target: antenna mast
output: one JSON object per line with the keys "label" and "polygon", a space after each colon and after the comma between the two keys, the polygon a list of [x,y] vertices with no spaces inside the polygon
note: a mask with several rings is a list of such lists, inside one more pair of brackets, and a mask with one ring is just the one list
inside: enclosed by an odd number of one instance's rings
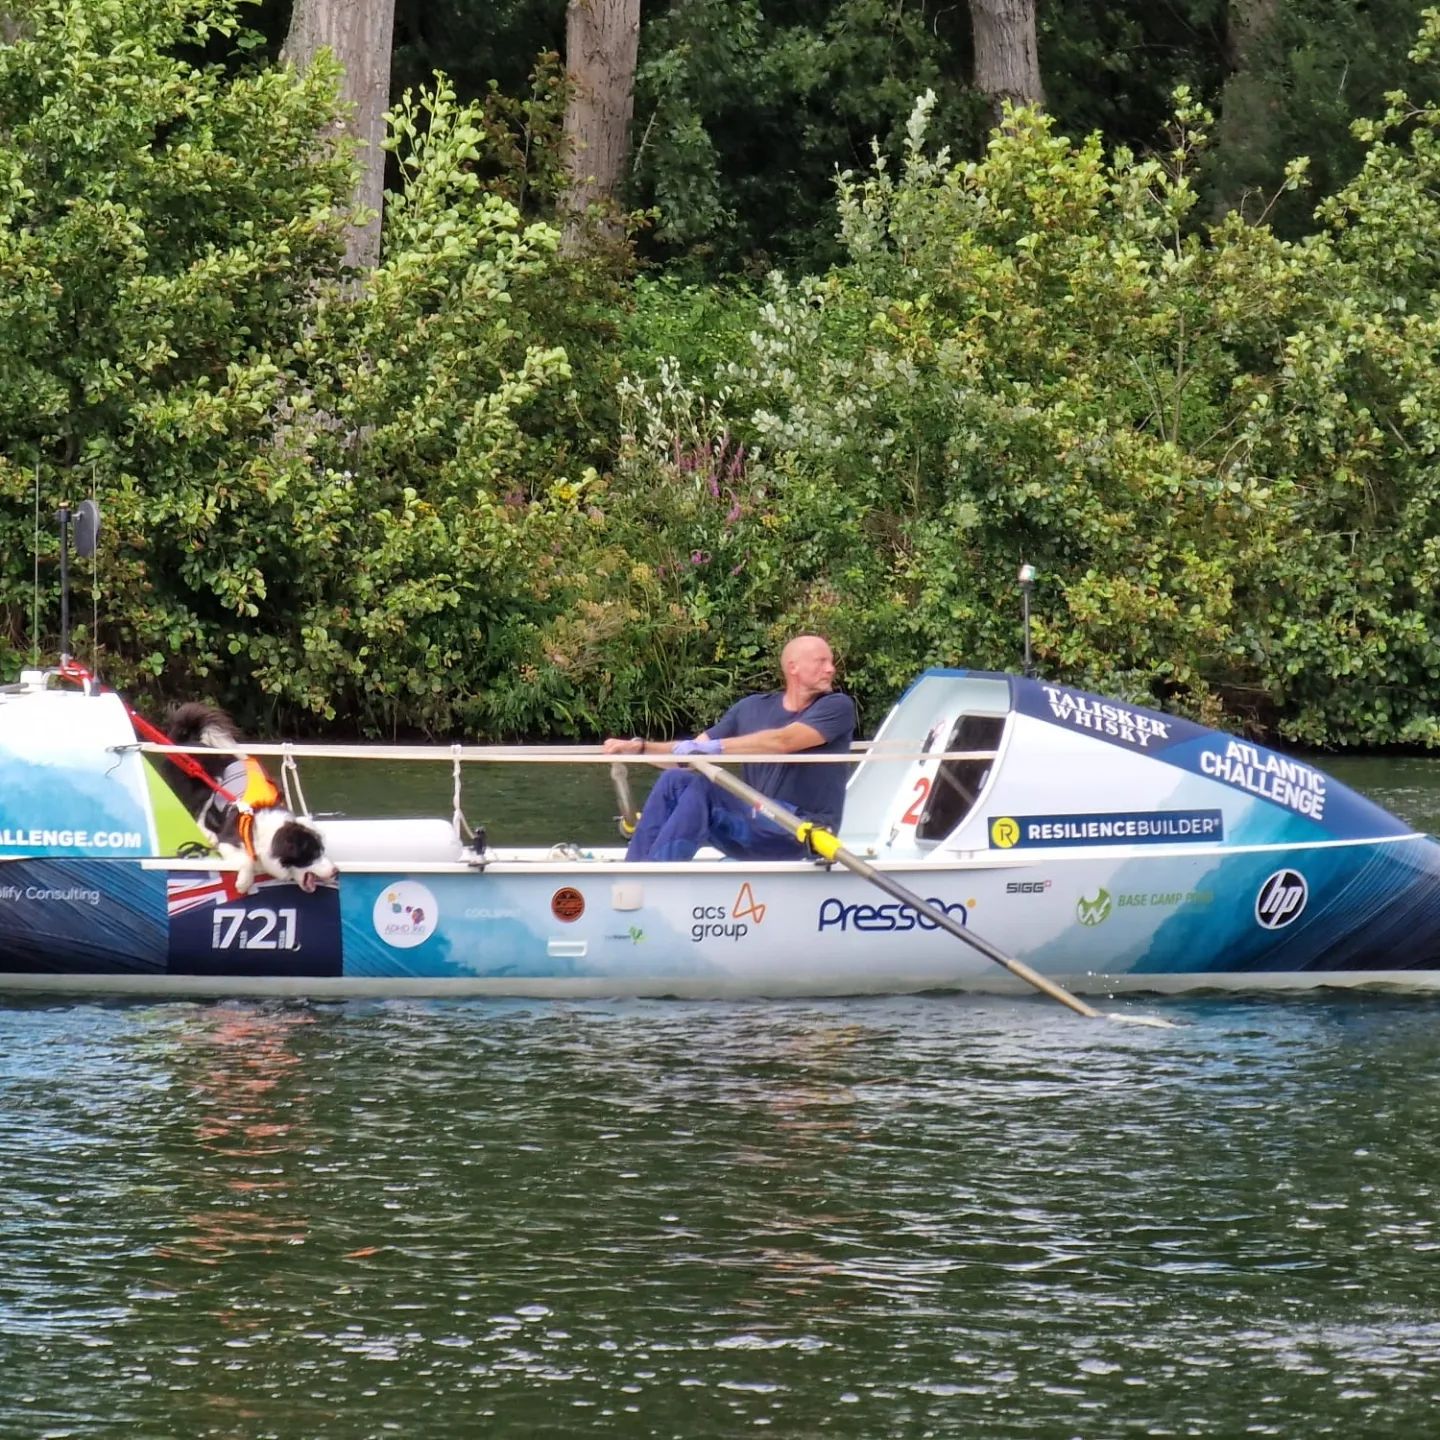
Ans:
{"label": "antenna mast", "polygon": [[71,662],[69,604],[70,599],[69,562],[73,523],[73,539],[76,556],[83,558],[93,556],[96,552],[99,528],[99,509],[94,499],[87,499],[73,509],[68,502],[62,502],[57,513],[60,526],[60,652],[61,667]]}
{"label": "antenna mast", "polygon": [[1022,593],[1023,627],[1023,674],[1028,678],[1033,678],[1035,673],[1031,652],[1030,615],[1030,607],[1031,593],[1036,575],[1035,566],[1022,562],[1017,577]]}

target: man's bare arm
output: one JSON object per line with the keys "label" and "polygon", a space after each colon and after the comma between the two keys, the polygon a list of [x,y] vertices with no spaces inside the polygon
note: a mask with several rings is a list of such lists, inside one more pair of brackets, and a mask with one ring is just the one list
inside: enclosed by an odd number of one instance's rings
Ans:
{"label": "man's bare arm", "polygon": [[[826,743],[826,737],[812,726],[799,721],[783,726],[725,738],[720,741],[721,750],[742,754],[787,754],[816,748]],[[696,739],[709,739],[703,732]]]}

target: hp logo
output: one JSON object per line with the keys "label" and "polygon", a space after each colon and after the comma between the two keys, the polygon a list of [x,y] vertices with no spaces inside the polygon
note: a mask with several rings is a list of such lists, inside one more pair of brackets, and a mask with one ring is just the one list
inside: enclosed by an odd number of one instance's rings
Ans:
{"label": "hp logo", "polygon": [[1255,919],[1261,927],[1270,930],[1277,930],[1290,924],[1304,912],[1308,897],[1308,885],[1302,874],[1294,870],[1286,869],[1271,874],[1258,890],[1255,903]]}

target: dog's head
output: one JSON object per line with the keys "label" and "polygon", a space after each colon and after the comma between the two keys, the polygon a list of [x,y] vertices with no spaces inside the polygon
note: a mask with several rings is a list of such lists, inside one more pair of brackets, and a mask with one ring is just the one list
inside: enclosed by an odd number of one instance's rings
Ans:
{"label": "dog's head", "polygon": [[256,818],[256,853],[261,866],[270,876],[297,884],[307,892],[313,892],[319,884],[333,880],[338,872],[334,862],[325,854],[323,838],[317,830],[286,812],[259,812]]}

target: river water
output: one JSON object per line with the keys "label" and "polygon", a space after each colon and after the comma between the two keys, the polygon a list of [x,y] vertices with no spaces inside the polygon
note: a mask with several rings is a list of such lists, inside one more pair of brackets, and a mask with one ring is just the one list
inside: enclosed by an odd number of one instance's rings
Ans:
{"label": "river water", "polygon": [[[0,1435],[312,1440],[394,1436],[1152,1436],[1430,1434],[1440,1377],[1440,1002],[1413,995],[1157,998],[1180,1029],[1161,1031],[1082,1021],[1044,1000],[929,996],[815,1003],[372,1002],[328,1005],[5,1001],[0,1012]],[[551,783],[546,807],[497,786],[466,805],[503,837],[601,839],[611,806],[594,771]],[[1349,761],[1327,768],[1429,829],[1440,825],[1440,762]],[[448,775],[390,790],[396,809],[448,807]],[[352,778],[339,774],[315,803],[355,803]]]}

